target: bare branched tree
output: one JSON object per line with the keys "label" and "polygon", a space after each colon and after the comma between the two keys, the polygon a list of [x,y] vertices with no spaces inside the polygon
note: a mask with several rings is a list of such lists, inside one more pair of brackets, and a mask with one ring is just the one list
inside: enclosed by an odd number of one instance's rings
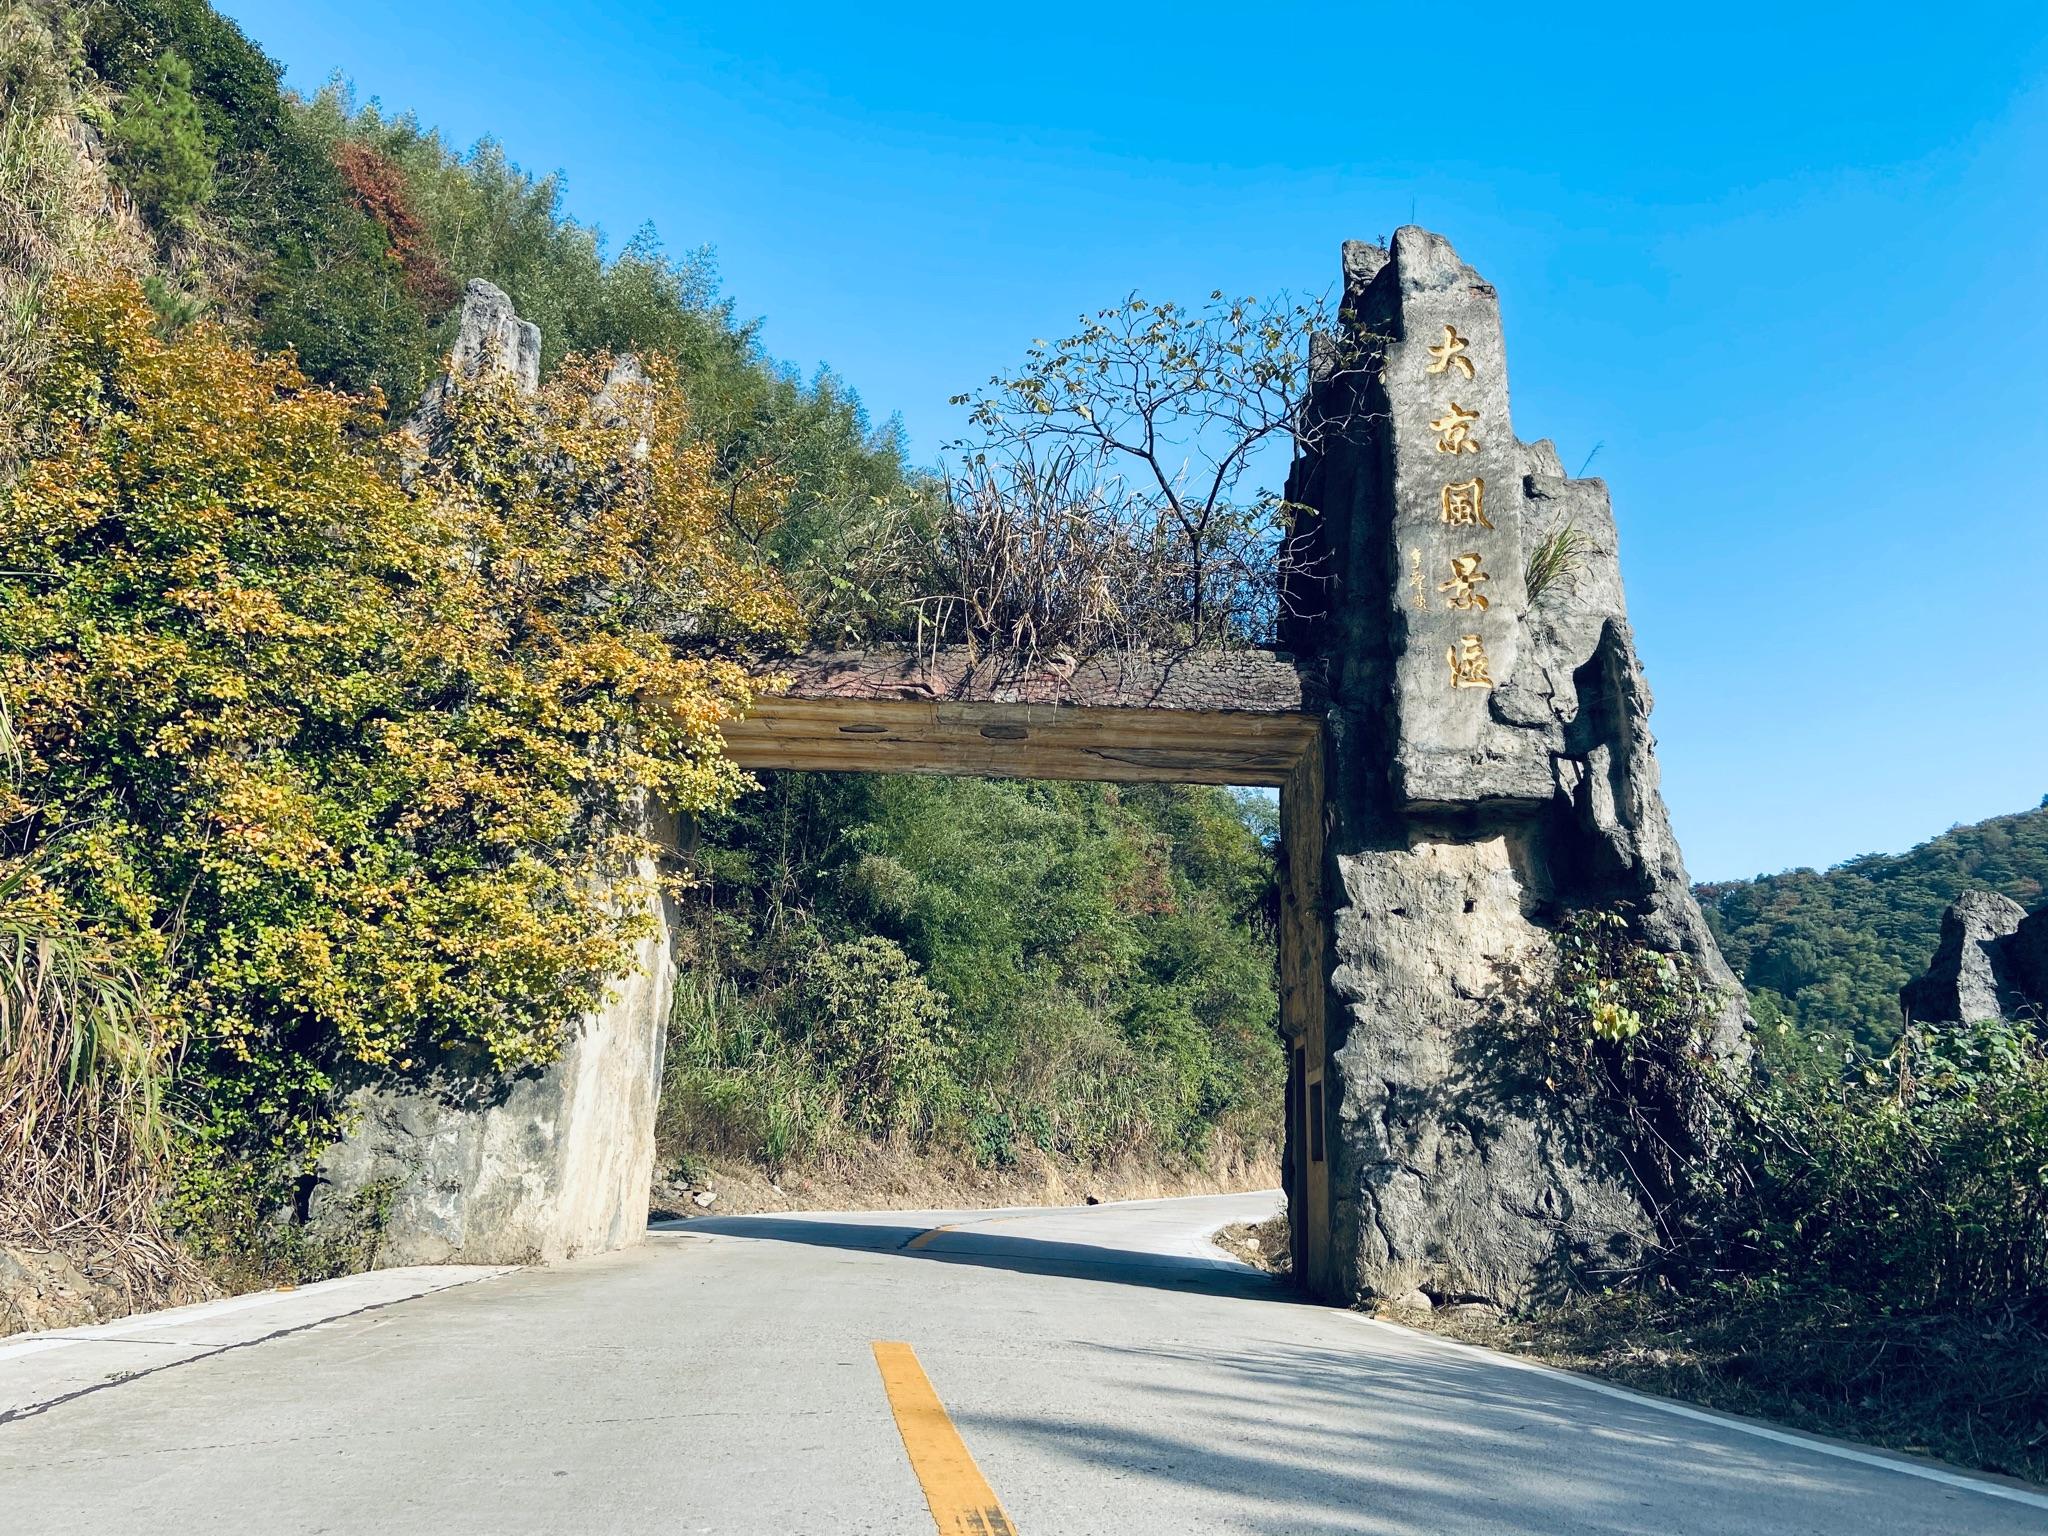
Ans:
{"label": "bare branched tree", "polygon": [[[973,437],[951,446],[966,454],[953,491],[956,545],[981,552],[971,562],[941,562],[985,582],[999,569],[997,612],[1011,628],[980,630],[986,595],[960,591],[950,609],[974,639],[996,648],[1095,647],[1113,639],[1129,644],[1198,646],[1266,641],[1278,617],[1294,513],[1276,486],[1290,458],[1336,424],[1309,409],[1310,382],[1354,366],[1323,301],[1228,299],[1218,290],[1197,310],[1132,297],[1083,321],[1077,332],[1056,342],[1033,342],[1022,368],[952,402],[969,406]],[[1059,572],[1046,565],[1043,589],[1027,571],[1035,561],[1064,562]]]}

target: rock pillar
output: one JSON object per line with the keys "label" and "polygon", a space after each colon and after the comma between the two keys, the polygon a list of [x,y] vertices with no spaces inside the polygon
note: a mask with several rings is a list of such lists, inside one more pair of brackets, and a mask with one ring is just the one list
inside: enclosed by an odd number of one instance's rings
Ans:
{"label": "rock pillar", "polygon": [[[1551,930],[1574,907],[1626,909],[1647,944],[1691,959],[1726,996],[1712,1038],[1730,1062],[1745,1054],[1745,1008],[1694,902],[1658,790],[1648,697],[1626,619],[1613,520],[1601,482],[1566,478],[1550,443],[1523,444],[1513,432],[1498,294],[1439,236],[1409,226],[1387,247],[1346,246],[1342,329],[1320,352],[1314,428],[1291,480],[1305,567],[1291,591],[1290,648],[1320,661],[1329,682],[1322,882],[1328,981],[1322,1035],[1330,1242],[1326,1259],[1307,1264],[1311,1286],[1332,1299],[1412,1293],[1519,1303],[1568,1270],[1625,1267],[1656,1234],[1634,1175],[1590,1127],[1573,1123],[1540,1088],[1501,1064],[1503,1028],[1549,960]],[[1546,543],[1564,569],[1548,582],[1529,557]]]}

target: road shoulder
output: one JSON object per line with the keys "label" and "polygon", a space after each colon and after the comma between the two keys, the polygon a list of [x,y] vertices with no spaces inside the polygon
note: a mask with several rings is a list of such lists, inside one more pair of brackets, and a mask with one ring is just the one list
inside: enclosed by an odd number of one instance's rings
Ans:
{"label": "road shoulder", "polygon": [[447,1289],[494,1278],[517,1266],[415,1266],[367,1272],[294,1288],[282,1288],[131,1316],[107,1323],[12,1336],[0,1342],[0,1424],[48,1411],[53,1407],[122,1382]]}

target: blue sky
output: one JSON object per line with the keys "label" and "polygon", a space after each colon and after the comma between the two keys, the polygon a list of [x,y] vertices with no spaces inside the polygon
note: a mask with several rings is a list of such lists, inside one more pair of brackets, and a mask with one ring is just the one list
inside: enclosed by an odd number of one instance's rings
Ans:
{"label": "blue sky", "polygon": [[2048,785],[2048,8],[2033,4],[1702,6],[1694,22],[1625,6],[1147,5],[1029,14],[1010,7],[620,7],[227,0],[225,9],[308,90],[337,70],[392,111],[410,109],[460,147],[491,134],[527,170],[565,172],[570,211],[622,241],[650,219],[672,247],[714,246],[727,288],[778,357],[843,373],[879,418],[899,411],[922,458],[958,429],[945,398],[1017,359],[1028,341],[1134,289],[1159,298],[1326,288],[1343,237],[1378,238],[1411,219],[1442,231],[1502,290],[1518,433],[1555,438],[1572,469],[1589,455],[1614,492],[1634,620],[1658,703],[1666,791],[1695,878],[1725,878],[1903,848],[1958,822],[2036,806]]}

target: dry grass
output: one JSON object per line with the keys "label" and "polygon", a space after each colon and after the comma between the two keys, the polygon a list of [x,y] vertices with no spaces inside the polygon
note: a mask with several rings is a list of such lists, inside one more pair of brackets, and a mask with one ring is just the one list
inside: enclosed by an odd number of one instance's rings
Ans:
{"label": "dry grass", "polygon": [[[164,1230],[157,1211],[167,1173],[170,1139],[161,1094],[175,1067],[176,1045],[142,985],[41,881],[42,852],[0,854],[0,1244],[56,1250],[108,1275],[136,1306],[183,1292],[196,1283],[196,1269]],[[11,792],[21,770],[9,721],[0,708],[0,775]]]}
{"label": "dry grass", "polygon": [[52,284],[66,277],[90,275],[118,267],[145,272],[152,261],[148,238],[125,198],[108,177],[88,115],[102,115],[105,104],[81,78],[60,22],[34,0],[0,0],[0,470],[12,457],[15,430],[14,409],[46,353],[43,305]]}
{"label": "dry grass", "polygon": [[[816,1158],[774,1174],[748,1159],[664,1152],[650,1204],[656,1218],[806,1210],[977,1209],[1019,1205],[1075,1205],[1104,1201],[1246,1191],[1272,1187],[1279,1173],[1272,1157],[1234,1148],[1216,1151],[1205,1164],[1169,1167],[1137,1158],[1096,1167],[1076,1167],[1033,1153],[1004,1168],[983,1167],[962,1156],[926,1154],[899,1144],[869,1143],[838,1154]],[[709,1209],[696,1206],[690,1194],[708,1191],[719,1197]]]}
{"label": "dry grass", "polygon": [[1091,461],[1068,449],[1040,459],[1024,453],[996,464],[976,457],[948,482],[946,510],[931,533],[930,567],[921,578],[930,595],[911,598],[920,649],[961,644],[978,654],[1032,665],[1044,658],[1079,660],[1104,652],[1245,643],[1270,638],[1300,560],[1294,543],[1280,535],[1271,515],[1237,509],[1220,510],[1197,523],[1137,496]]}
{"label": "dry grass", "polygon": [[173,1046],[134,979],[35,895],[30,861],[19,858],[0,868],[0,1242],[55,1249],[119,1271],[138,1302],[167,1295],[192,1278],[192,1267],[163,1230],[156,1213],[168,1157],[161,1091],[172,1067]]}
{"label": "dry grass", "polygon": [[1213,1236],[1212,1241],[1234,1257],[1254,1267],[1283,1278],[1291,1277],[1291,1234],[1287,1215],[1284,1211],[1260,1223],[1239,1223],[1223,1228]]}

